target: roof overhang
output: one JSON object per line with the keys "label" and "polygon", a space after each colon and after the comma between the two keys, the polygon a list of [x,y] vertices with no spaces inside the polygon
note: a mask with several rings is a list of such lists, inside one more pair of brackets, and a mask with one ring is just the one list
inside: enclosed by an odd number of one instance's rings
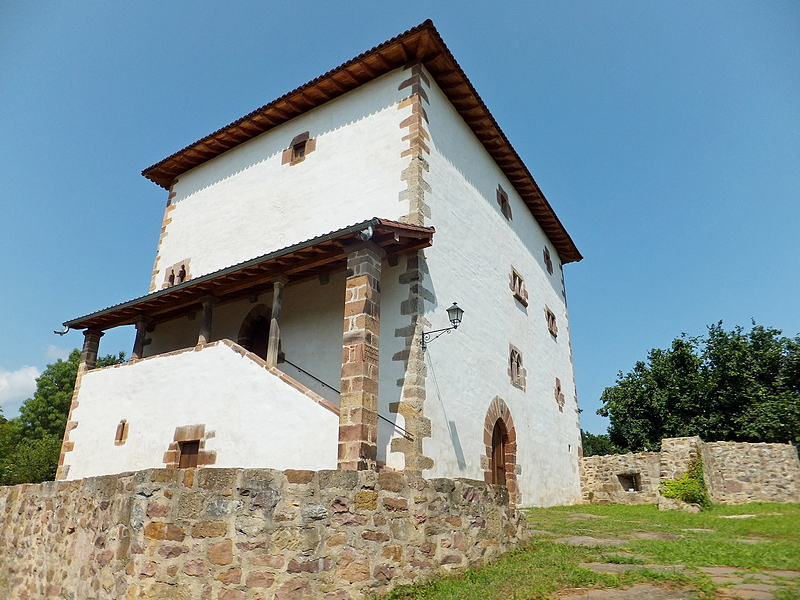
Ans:
{"label": "roof overhang", "polygon": [[582,256],[530,173],[442,39],[432,22],[428,20],[402,34],[383,43],[269,103],[146,169],[141,173],[147,178],[168,190],[176,177],[232,148],[395,69],[416,62],[422,63],[518,192],[558,252],[563,263],[579,261]]}
{"label": "roof overhang", "polygon": [[136,323],[140,317],[147,317],[154,324],[200,310],[204,299],[211,295],[219,301],[230,301],[259,294],[273,288],[272,278],[278,275],[286,276],[290,283],[310,279],[323,273],[346,267],[347,254],[364,241],[363,232],[373,229],[370,241],[381,247],[388,257],[430,247],[435,230],[431,227],[421,227],[375,218],[250,260],[147,295],[64,323],[67,328],[103,330]]}

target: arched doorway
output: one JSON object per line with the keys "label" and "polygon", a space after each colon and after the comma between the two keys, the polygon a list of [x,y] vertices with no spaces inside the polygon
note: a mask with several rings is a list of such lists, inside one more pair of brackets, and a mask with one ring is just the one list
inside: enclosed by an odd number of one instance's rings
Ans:
{"label": "arched doorway", "polygon": [[517,486],[517,476],[520,469],[516,461],[517,448],[516,443],[516,434],[512,417],[509,408],[501,398],[495,397],[490,404],[485,419],[484,438],[486,453],[481,461],[484,472],[484,481],[487,483],[507,486],[510,504],[515,506],[521,504],[521,495]]}
{"label": "arched doorway", "polygon": [[259,304],[251,310],[245,318],[240,328],[237,343],[262,359],[266,359],[267,353],[271,315],[271,308],[263,304]]}
{"label": "arched doorway", "polygon": [[507,433],[503,421],[499,418],[495,423],[492,435],[492,444],[491,461],[492,483],[498,485],[506,485],[506,447]]}

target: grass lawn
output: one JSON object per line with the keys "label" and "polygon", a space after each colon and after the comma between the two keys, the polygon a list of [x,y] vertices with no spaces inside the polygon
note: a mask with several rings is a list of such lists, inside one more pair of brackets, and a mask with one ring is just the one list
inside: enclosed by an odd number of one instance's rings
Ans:
{"label": "grass lawn", "polygon": [[[800,571],[800,504],[749,504],[737,506],[716,506],[699,514],[690,514],[678,511],[658,511],[657,506],[585,505],[526,510],[532,529],[547,532],[534,535],[527,546],[509,554],[493,565],[468,571],[461,576],[448,576],[423,584],[397,589],[383,598],[387,600],[498,600],[548,599],[590,588],[621,588],[645,581],[663,587],[695,588],[699,598],[717,598],[727,584],[713,581],[712,576],[696,568],[718,566],[733,567],[754,574],[764,570]],[[787,579],[771,574],[770,583],[779,586],[774,595],[776,600],[800,600],[800,579]],[[601,539],[618,538],[625,540],[621,546],[574,546],[554,541],[560,537],[587,536]],[[599,573],[579,564],[592,562],[635,565],[623,573]],[[660,571],[637,566],[652,563],[665,566],[680,565],[684,567]],[[739,574],[748,583],[765,583]],[[755,515],[747,518],[724,518],[735,515]]]}

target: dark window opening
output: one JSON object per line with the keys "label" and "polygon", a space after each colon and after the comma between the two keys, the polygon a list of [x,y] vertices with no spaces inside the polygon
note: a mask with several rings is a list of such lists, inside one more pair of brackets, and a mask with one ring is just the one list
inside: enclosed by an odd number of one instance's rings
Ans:
{"label": "dark window opening", "polygon": [[637,472],[636,474],[618,474],[617,477],[624,491],[633,492],[637,492],[641,491],[640,482],[640,476]]}
{"label": "dark window opening", "polygon": [[498,185],[497,194],[497,201],[500,207],[502,215],[508,220],[512,220],[512,215],[508,195],[502,187]]}
{"label": "dark window opening", "polygon": [[200,441],[198,440],[179,442],[179,450],[180,454],[179,461],[179,468],[188,468],[197,467],[198,463],[198,460]]}
{"label": "dark window opening", "polygon": [[499,419],[494,426],[492,436],[492,471],[492,483],[499,485],[506,485],[506,435],[505,428]]}
{"label": "dark window opening", "polygon": [[305,157],[306,149],[306,141],[295,144],[292,148],[292,160],[296,160]]}
{"label": "dark window opening", "polygon": [[514,385],[521,385],[522,381],[522,360],[521,355],[518,350],[512,348],[510,352],[509,363],[511,380]]}
{"label": "dark window opening", "polygon": [[169,273],[167,280],[169,286],[171,286],[175,284],[175,274],[173,270],[170,270]]}
{"label": "dark window opening", "polygon": [[553,264],[549,250],[546,246],[543,251],[543,256],[545,264],[549,274],[553,275]]}
{"label": "dark window opening", "polygon": [[253,320],[250,326],[249,337],[249,342],[247,345],[247,350],[266,360],[269,337],[270,321],[266,316],[260,316]]}

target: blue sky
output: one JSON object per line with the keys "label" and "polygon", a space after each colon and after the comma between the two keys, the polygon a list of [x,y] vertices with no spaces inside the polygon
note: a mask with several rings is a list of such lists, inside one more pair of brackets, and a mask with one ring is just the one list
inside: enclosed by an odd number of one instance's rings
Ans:
{"label": "blue sky", "polygon": [[[140,176],[141,169],[396,34],[430,17],[525,162],[586,259],[565,268],[578,390],[584,429],[601,434],[607,423],[595,415],[601,391],[654,347],[664,347],[681,332],[699,336],[711,322],[749,326],[751,318],[795,336],[800,332],[800,4],[795,1],[654,2],[384,2],[46,2],[0,2],[0,290],[0,405],[8,418],[34,389],[33,379],[49,363],[83,342],[81,334],[53,335],[63,321],[146,293],[167,193]],[[103,337],[101,352],[131,351],[132,331],[119,330]]]}

